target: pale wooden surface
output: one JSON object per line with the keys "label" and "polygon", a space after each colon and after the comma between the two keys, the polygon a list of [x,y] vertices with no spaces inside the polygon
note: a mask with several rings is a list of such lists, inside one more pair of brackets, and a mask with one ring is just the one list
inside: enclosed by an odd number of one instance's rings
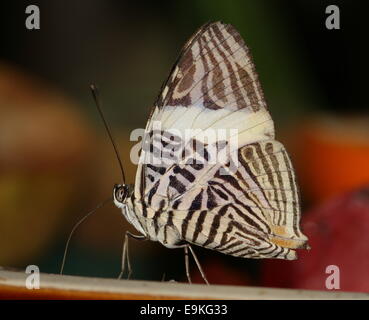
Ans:
{"label": "pale wooden surface", "polygon": [[369,299],[369,294],[334,291],[314,291],[300,290],[278,289],[255,287],[228,286],[212,285],[192,285],[180,283],[168,282],[157,282],[95,278],[47,274],[40,274],[40,289],[28,290],[25,285],[25,280],[28,275],[23,272],[2,270],[0,268],[0,299],[64,299],[255,299],[259,300],[272,299]]}

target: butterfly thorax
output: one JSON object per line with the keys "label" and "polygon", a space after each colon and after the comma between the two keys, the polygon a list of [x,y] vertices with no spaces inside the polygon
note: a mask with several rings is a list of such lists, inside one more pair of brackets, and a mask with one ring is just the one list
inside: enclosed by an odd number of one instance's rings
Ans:
{"label": "butterfly thorax", "polygon": [[132,209],[132,203],[130,199],[128,199],[126,203],[121,203],[114,199],[114,202],[117,207],[121,209],[123,215],[129,223],[135,227],[141,234],[146,235],[147,235],[145,230],[142,226],[140,222],[137,218]]}
{"label": "butterfly thorax", "polygon": [[171,213],[164,210],[160,210],[160,220],[158,217],[159,212],[154,210],[146,205],[141,199],[136,199],[133,193],[129,199],[124,203],[114,200],[115,205],[122,210],[123,215],[130,224],[134,226],[137,231],[146,236],[149,240],[158,241],[168,248],[174,248],[179,246],[182,242],[180,234],[174,226],[167,223],[170,218]]}

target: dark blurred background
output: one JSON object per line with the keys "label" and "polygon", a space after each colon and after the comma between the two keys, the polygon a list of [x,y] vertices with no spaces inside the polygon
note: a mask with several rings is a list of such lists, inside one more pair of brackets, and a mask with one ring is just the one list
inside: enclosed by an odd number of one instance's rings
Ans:
{"label": "dark blurred background", "polygon": [[[30,264],[37,264],[43,272],[58,273],[66,239],[76,221],[110,195],[114,183],[119,182],[120,176],[117,163],[87,86],[92,82],[99,85],[106,115],[118,143],[129,181],[134,182],[135,167],[129,160],[130,149],[137,142],[128,140],[132,129],[144,128],[152,104],[183,44],[201,24],[217,19],[233,24],[240,32],[251,49],[270,110],[275,121],[277,138],[287,145],[297,171],[302,193],[304,230],[313,243],[311,251],[301,253],[301,259],[295,262],[255,261],[230,257],[198,248],[198,253],[211,283],[325,289],[325,266],[332,264],[341,267],[343,290],[369,291],[369,191],[369,124],[367,95],[368,75],[368,25],[365,1],[310,1],[306,0],[250,1],[60,1],[5,1],[1,7],[0,34],[0,266],[23,268]],[[119,210],[108,204],[79,228],[71,242],[65,273],[89,276],[116,277],[120,270],[121,249],[125,230],[130,229]],[[135,279],[161,280],[164,273],[166,279],[185,280],[183,250],[169,250],[156,243],[137,243],[133,240],[129,244]],[[38,5],[40,10],[40,30],[26,30],[25,25],[25,8],[30,4]],[[326,30],[326,7],[332,3],[340,8],[340,30]]]}

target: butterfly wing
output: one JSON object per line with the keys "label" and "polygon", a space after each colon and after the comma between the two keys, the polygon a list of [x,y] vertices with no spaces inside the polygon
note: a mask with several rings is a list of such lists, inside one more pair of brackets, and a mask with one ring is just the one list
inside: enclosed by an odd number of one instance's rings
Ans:
{"label": "butterfly wing", "polygon": [[[248,257],[273,257],[294,259],[293,248],[302,247],[307,240],[299,229],[299,202],[295,178],[289,158],[282,145],[274,139],[274,128],[249,50],[239,34],[231,25],[216,22],[205,25],[186,43],[154,106],[143,140],[141,156],[136,178],[135,197],[144,203],[143,215],[153,219],[158,224],[175,226],[183,240],[230,254]],[[203,141],[203,132],[218,132],[222,130],[227,134]],[[221,149],[224,157],[221,163],[217,157]],[[237,166],[235,170],[230,170],[233,163]]]}
{"label": "butterfly wing", "polygon": [[234,109],[250,108],[255,111],[266,107],[264,96],[257,78],[257,74],[248,49],[240,35],[233,26],[217,22],[204,25],[194,34],[184,46],[180,55],[160,93],[155,105],[161,108],[168,106],[198,106],[215,110],[223,108]]}
{"label": "butterfly wing", "polygon": [[[185,129],[199,129],[203,130],[207,128],[222,129],[238,128],[246,143],[250,138],[257,141],[259,132],[263,135],[274,137],[273,121],[266,109],[266,104],[249,51],[242,38],[233,26],[218,22],[205,24],[190,38],[184,46],[176,62],[155,103],[148,121],[143,139],[142,148],[146,153],[141,155],[139,170],[136,179],[136,196],[145,195],[144,189],[149,189],[156,184],[164,169],[153,168],[145,166],[155,149],[152,142],[154,135],[173,128],[180,130],[184,134]],[[155,131],[155,123],[159,127]]]}
{"label": "butterfly wing", "polygon": [[[236,256],[255,258],[271,258],[296,259],[296,254],[294,249],[307,247],[307,239],[300,229],[300,212],[298,188],[290,159],[283,145],[275,140],[265,140],[246,145],[238,150],[238,166],[236,171],[228,174],[221,174],[220,167],[216,165],[206,171],[195,187],[191,188],[188,192],[174,200],[172,207],[174,207],[173,223],[181,232],[182,237],[189,242]],[[229,163],[222,167],[227,170]]]}

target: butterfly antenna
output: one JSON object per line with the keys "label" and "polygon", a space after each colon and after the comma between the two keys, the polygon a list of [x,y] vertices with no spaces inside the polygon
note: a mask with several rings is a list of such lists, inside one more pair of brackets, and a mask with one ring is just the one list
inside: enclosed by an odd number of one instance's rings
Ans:
{"label": "butterfly antenna", "polygon": [[120,168],[122,175],[123,180],[123,184],[125,184],[125,175],[123,167],[119,153],[115,142],[112,136],[111,131],[102,111],[101,106],[99,95],[99,91],[96,85],[92,84],[91,83],[90,87],[96,106],[100,115],[102,119],[107,132],[114,149]]}
{"label": "butterfly antenna", "polygon": [[101,203],[94,209],[88,213],[75,224],[69,235],[64,251],[61,267],[60,272],[60,274],[63,274],[64,267],[65,265],[66,257],[69,246],[70,241],[75,231],[85,220],[99,209],[109,202],[112,201],[112,196]]}

